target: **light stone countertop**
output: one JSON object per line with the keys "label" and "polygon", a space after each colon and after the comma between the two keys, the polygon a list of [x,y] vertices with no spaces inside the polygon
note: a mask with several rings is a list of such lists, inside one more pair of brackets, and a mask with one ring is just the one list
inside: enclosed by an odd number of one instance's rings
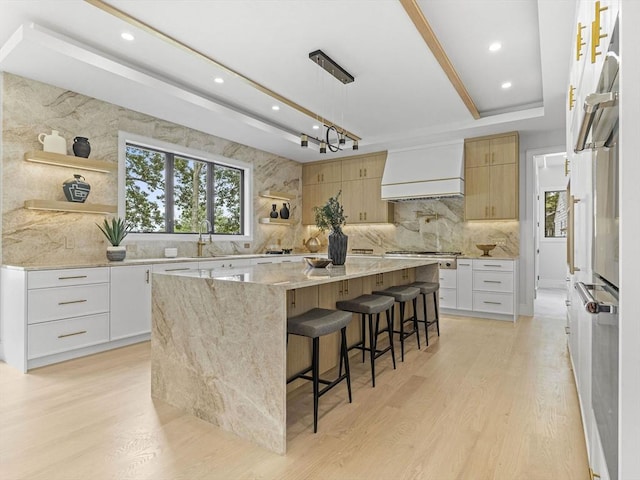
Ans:
{"label": "light stone countertop", "polygon": [[325,268],[311,268],[299,263],[288,263],[234,267],[221,270],[195,270],[175,272],[158,272],[153,275],[170,275],[193,278],[199,278],[229,282],[250,283],[263,285],[280,286],[287,290],[317,285],[354,278],[362,277],[405,269],[438,264],[437,260],[429,259],[393,259],[352,257],[347,259],[344,266],[332,266]]}
{"label": "light stone countertop", "polygon": [[469,259],[490,260],[517,260],[520,258],[517,256],[499,255],[483,256],[480,254],[476,255],[461,255],[456,258],[461,259]]}
{"label": "light stone countertop", "polygon": [[33,264],[17,265],[3,264],[1,267],[16,270],[28,271],[37,270],[70,269],[79,268],[112,267],[145,264],[162,264],[175,263],[208,261],[238,259],[295,257],[302,256],[323,256],[316,254],[300,254],[295,253],[278,255],[270,254],[241,254],[221,255],[201,257],[179,257],[169,258],[165,257],[151,258],[127,259],[123,261],[116,261],[112,262],[107,260],[100,262],[80,262],[73,264],[58,264],[54,263],[48,264]]}

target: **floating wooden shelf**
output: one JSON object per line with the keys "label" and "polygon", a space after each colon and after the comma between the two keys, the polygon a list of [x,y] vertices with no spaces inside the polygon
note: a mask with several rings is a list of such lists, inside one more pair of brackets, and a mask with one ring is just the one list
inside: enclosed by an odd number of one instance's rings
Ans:
{"label": "floating wooden shelf", "polygon": [[296,196],[283,192],[282,192],[271,190],[263,190],[265,191],[260,191],[259,196],[261,197],[278,199],[290,201],[294,199],[295,197]]}
{"label": "floating wooden shelf", "polygon": [[103,214],[115,214],[117,211],[117,206],[115,205],[80,203],[61,201],[39,200],[26,200],[24,204],[24,208],[35,210],[61,211],[66,212],[88,213]]}
{"label": "floating wooden shelf", "polygon": [[31,162],[79,169],[99,172],[104,173],[109,173],[117,171],[117,164],[108,162],[61,154],[41,151],[32,151],[24,154],[24,160]]}
{"label": "floating wooden shelf", "polygon": [[260,218],[260,223],[263,224],[280,225],[287,226],[291,226],[292,224],[291,220],[285,220],[277,218],[272,218],[269,217],[265,218]]}

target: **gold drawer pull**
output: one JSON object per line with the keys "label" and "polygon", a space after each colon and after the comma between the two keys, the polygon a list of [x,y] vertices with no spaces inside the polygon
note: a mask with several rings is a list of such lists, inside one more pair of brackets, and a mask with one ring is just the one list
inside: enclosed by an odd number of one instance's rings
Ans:
{"label": "gold drawer pull", "polygon": [[67,334],[58,335],[58,338],[63,338],[78,335],[85,334],[88,332],[85,330],[81,331]]}
{"label": "gold drawer pull", "polygon": [[503,266],[499,264],[486,264],[483,266],[488,267],[496,267],[500,268]]}
{"label": "gold drawer pull", "polygon": [[501,281],[485,280],[484,279],[484,283],[491,283],[498,284],[502,283]]}
{"label": "gold drawer pull", "polygon": [[502,303],[501,302],[485,301],[482,303],[489,304],[498,305],[502,305]]}
{"label": "gold drawer pull", "polygon": [[58,302],[58,305],[62,305],[75,304],[87,302],[86,298],[81,300],[68,301],[62,302]]}
{"label": "gold drawer pull", "polygon": [[87,275],[79,275],[75,276],[70,276],[58,277],[58,280],[63,280],[76,279],[87,278]]}
{"label": "gold drawer pull", "polygon": [[[166,269],[165,272],[183,271],[191,270],[188,268],[174,268],[172,269]],[[225,266],[223,265],[222,265],[223,267]]]}

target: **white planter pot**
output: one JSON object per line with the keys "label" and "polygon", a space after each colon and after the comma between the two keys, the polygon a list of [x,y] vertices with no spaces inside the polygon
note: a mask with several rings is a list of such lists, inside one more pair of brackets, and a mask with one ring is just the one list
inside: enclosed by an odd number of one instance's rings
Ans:
{"label": "white planter pot", "polygon": [[107,247],[106,256],[109,261],[123,261],[126,256],[126,246],[111,246]]}

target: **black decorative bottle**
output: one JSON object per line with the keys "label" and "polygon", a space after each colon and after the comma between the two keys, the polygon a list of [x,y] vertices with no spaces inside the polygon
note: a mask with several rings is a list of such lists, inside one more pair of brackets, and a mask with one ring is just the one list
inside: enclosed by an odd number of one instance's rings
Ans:
{"label": "black decorative bottle", "polygon": [[287,203],[283,203],[283,208],[280,209],[280,218],[283,219],[289,219],[290,213],[289,206],[291,205]]}
{"label": "black decorative bottle", "polygon": [[270,213],[270,218],[278,218],[277,204],[272,204],[272,210]]}
{"label": "black decorative bottle", "polygon": [[63,191],[68,202],[84,203],[90,192],[91,187],[85,180],[83,176],[75,173],[73,178],[66,180],[63,184]]}
{"label": "black decorative bottle", "polygon": [[79,157],[88,158],[91,151],[91,147],[87,137],[74,137],[73,149],[75,156]]}

